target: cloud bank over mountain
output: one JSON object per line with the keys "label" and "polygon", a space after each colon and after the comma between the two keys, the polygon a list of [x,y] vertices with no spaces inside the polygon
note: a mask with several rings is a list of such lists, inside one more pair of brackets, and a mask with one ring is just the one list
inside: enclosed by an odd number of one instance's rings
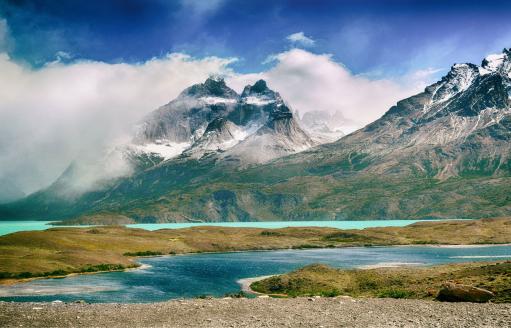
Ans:
{"label": "cloud bank over mountain", "polygon": [[[203,81],[209,76],[214,74],[226,76],[229,84],[239,92],[247,84],[263,78],[288,101],[292,109],[300,112],[315,111],[341,112],[344,117],[357,123],[359,127],[379,117],[396,101],[419,91],[429,82],[429,75],[405,76],[398,80],[373,80],[366,77],[354,75],[345,67],[326,54],[316,54],[300,49],[293,49],[270,57],[273,66],[264,72],[252,74],[239,74],[229,66],[237,59],[215,57],[195,58],[179,53],[174,53],[140,63],[109,63],[82,60],[65,63],[59,59],[40,68],[31,68],[9,58],[5,53],[0,55],[0,128],[2,135],[0,142],[0,178],[8,177],[28,194],[51,183],[74,159],[94,159],[104,148],[121,141],[130,133],[133,126],[146,114],[171,100],[187,86]],[[408,79],[414,79],[414,83],[403,83]]]}
{"label": "cloud bank over mountain", "polygon": [[367,77],[354,75],[343,65],[333,60],[332,56],[325,54],[316,54],[300,49],[292,49],[286,52],[271,56],[268,60],[275,63],[274,67],[265,72],[255,74],[237,75],[232,78],[230,82],[236,89],[260,79],[265,79],[273,89],[279,91],[290,104],[292,108],[302,114],[309,111],[326,111],[332,114],[338,112],[351,121],[357,122],[356,126],[348,128],[345,132],[352,132],[354,128],[359,128],[377,119],[397,101],[420,91],[431,81],[433,70],[405,75],[395,80],[383,79],[374,80]]}
{"label": "cloud bank over mountain", "polygon": [[144,115],[174,98],[184,86],[202,81],[212,74],[226,74],[231,72],[226,66],[234,60],[213,57],[195,59],[182,54],[173,54],[138,64],[110,64],[99,62],[83,61],[67,64],[58,62],[50,63],[40,69],[31,69],[10,59],[4,53],[0,57],[0,123],[2,134],[0,142],[0,177],[9,177],[28,193],[49,184],[75,159],[97,156],[97,152],[127,135],[134,124]]}

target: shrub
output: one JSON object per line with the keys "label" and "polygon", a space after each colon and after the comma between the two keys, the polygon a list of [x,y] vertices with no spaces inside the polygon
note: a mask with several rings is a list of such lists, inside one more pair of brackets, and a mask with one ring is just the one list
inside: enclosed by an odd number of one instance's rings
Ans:
{"label": "shrub", "polygon": [[210,295],[202,294],[203,295],[199,295],[194,298],[201,299],[210,299],[214,298]]}
{"label": "shrub", "polygon": [[336,289],[331,289],[333,290],[325,291],[320,292],[320,295],[324,297],[335,297],[340,295],[340,291]]}
{"label": "shrub", "polygon": [[413,294],[410,292],[405,290],[399,289],[386,289],[388,290],[384,290],[379,293],[378,292],[378,297],[383,298],[393,298],[397,299],[402,298],[408,298]]}
{"label": "shrub", "polygon": [[303,245],[298,245],[292,246],[292,249],[308,249],[316,248],[320,248],[324,247],[320,245],[306,244],[301,244]]}
{"label": "shrub", "polygon": [[282,233],[275,231],[267,230],[265,230],[261,232],[260,235],[265,236],[282,236]]}
{"label": "shrub", "polygon": [[156,256],[163,255],[163,253],[158,251],[140,251],[136,252],[127,252],[122,255],[126,256]]}
{"label": "shrub", "polygon": [[12,278],[13,275],[11,273],[7,272],[0,272],[0,279],[3,279]]}
{"label": "shrub", "polygon": [[238,298],[246,298],[249,296],[243,291],[238,291],[240,292],[232,293],[227,293],[223,296],[225,297]]}
{"label": "shrub", "polygon": [[97,265],[88,265],[84,267],[79,271],[82,272],[89,272],[108,271],[115,271],[124,270],[125,266],[118,264],[99,264]]}

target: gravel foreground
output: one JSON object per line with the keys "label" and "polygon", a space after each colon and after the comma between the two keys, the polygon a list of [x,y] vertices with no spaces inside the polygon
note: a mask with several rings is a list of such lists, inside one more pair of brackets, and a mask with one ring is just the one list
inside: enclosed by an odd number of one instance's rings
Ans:
{"label": "gravel foreground", "polygon": [[217,299],[203,300],[195,299],[147,304],[19,303],[0,302],[0,327],[169,327],[362,327],[511,327],[511,304],[442,303],[430,301],[383,299],[355,299],[344,297],[336,298],[303,298],[281,299],[264,298],[248,299]]}

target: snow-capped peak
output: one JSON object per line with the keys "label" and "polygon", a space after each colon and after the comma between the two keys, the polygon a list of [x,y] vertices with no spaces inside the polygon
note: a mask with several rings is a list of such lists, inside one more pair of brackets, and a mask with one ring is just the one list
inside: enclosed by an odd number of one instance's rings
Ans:
{"label": "snow-capped peak", "polygon": [[489,74],[494,72],[498,72],[507,73],[508,77],[511,77],[511,49],[504,49],[503,53],[497,54],[492,54],[486,57],[483,61],[479,70],[480,74],[483,75]]}
{"label": "snow-capped peak", "polygon": [[450,99],[455,95],[468,89],[472,84],[479,74],[478,67],[472,64],[454,64],[448,74],[442,78],[441,82],[436,86],[438,86],[434,92],[432,99],[434,103],[444,102]]}
{"label": "snow-capped peak", "polygon": [[205,97],[220,97],[225,98],[234,99],[238,98],[238,94],[232,89],[227,86],[223,78],[215,77],[210,77],[203,83],[196,84],[184,90],[180,95],[180,97],[194,97],[198,98]]}
{"label": "snow-capped peak", "polygon": [[253,85],[247,85],[244,89],[241,95],[241,99],[242,103],[250,105],[260,106],[264,106],[278,102],[282,102],[280,95],[269,88],[264,80],[259,80]]}

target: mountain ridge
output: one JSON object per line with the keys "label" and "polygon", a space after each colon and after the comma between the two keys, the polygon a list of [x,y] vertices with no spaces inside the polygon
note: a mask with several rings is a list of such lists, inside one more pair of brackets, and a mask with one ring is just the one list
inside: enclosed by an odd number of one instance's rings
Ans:
{"label": "mountain ridge", "polygon": [[[84,195],[78,207],[60,211],[61,217],[94,214],[122,214],[141,222],[195,221],[389,219],[410,218],[474,218],[509,215],[511,209],[511,148],[511,51],[507,49],[500,55],[488,56],[481,65],[457,64],[439,81],[429,86],[421,93],[400,101],[376,121],[334,142],[312,147],[307,144],[308,140],[293,128],[296,121],[277,93],[273,94],[272,112],[262,110],[269,105],[264,81],[244,89],[237,114],[238,123],[269,117],[260,128],[265,136],[271,135],[266,129],[272,129],[285,137],[279,145],[285,147],[285,142],[292,139],[285,133],[290,132],[305,149],[260,162],[249,160],[250,165],[243,165],[233,148],[204,157],[190,158],[183,156],[163,162],[119,181],[105,192]],[[252,156],[259,158],[263,152],[247,147]],[[254,133],[237,144],[247,143],[259,134]],[[228,106],[220,106],[218,112],[229,111]]]}

